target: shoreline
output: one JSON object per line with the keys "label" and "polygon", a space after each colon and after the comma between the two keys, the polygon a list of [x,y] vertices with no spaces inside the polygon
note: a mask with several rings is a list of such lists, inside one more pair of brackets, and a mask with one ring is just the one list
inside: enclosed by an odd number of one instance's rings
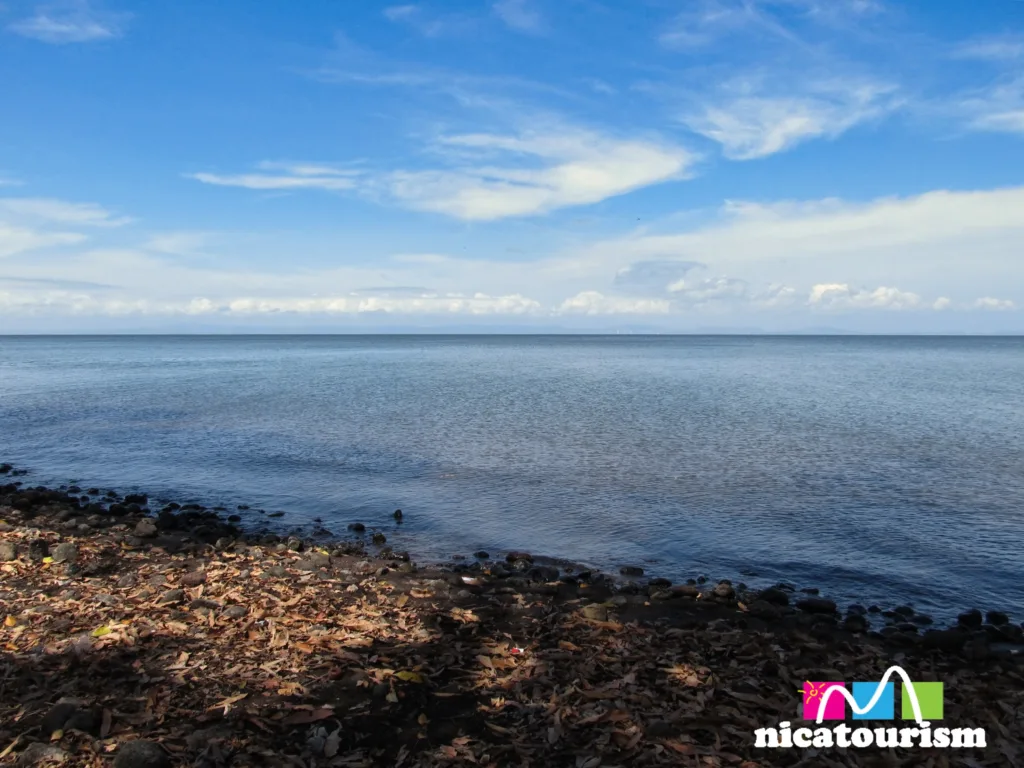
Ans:
{"label": "shoreline", "polygon": [[[841,611],[827,598],[777,586],[754,592],[730,583],[676,584],[638,574],[607,575],[517,552],[421,566],[367,532],[344,539],[246,532],[237,513],[191,504],[148,508],[146,495],[31,487],[19,469],[0,473],[0,593],[6,606],[1,659],[13,670],[0,701],[0,759],[57,748],[72,762],[120,751],[131,738],[153,742],[171,763],[200,750],[188,733],[219,728],[201,747],[249,755],[252,765],[278,765],[252,745],[286,743],[288,753],[339,765],[374,765],[403,758],[408,765],[505,764],[605,754],[609,764],[709,764],[794,765],[800,751],[756,751],[751,728],[797,717],[799,697],[790,690],[799,679],[875,679],[894,662],[915,674],[956,687],[957,698],[946,705],[965,725],[978,718],[979,700],[1021,700],[1024,629],[999,614],[964,613],[954,627],[937,629],[911,611],[869,614],[866,609]],[[153,724],[97,682],[97,664],[127,676],[144,702],[153,684],[180,700],[176,714]],[[238,657],[251,642],[263,656],[285,655],[294,669],[292,682]],[[93,713],[86,727],[48,728],[61,717],[52,713],[70,696],[65,713]],[[688,727],[684,713],[718,707],[721,726]],[[551,723],[550,696],[573,699]],[[51,682],[42,694],[32,686],[41,676]],[[372,732],[382,729],[402,737],[382,740]],[[538,686],[549,698],[543,707],[535,701]],[[1005,722],[1007,712],[990,712],[993,722]],[[198,682],[208,677],[217,683],[208,691]],[[276,720],[266,707],[288,712]],[[222,656],[234,663],[215,671]],[[347,749],[354,762],[337,761]]]}

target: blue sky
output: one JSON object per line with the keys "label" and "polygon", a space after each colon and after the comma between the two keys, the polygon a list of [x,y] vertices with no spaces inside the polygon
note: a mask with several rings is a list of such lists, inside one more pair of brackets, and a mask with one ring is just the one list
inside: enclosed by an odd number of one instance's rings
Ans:
{"label": "blue sky", "polygon": [[512,0],[405,4],[305,1],[133,3],[128,0],[0,1],[0,331],[392,329],[656,330],[832,328],[892,332],[1024,332],[1024,2],[836,0]]}

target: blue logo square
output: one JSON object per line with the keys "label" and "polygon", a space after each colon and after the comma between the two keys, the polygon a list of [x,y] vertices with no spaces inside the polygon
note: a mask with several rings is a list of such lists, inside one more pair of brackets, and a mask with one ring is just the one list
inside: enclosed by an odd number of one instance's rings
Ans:
{"label": "blue logo square", "polygon": [[[894,705],[894,683],[890,682],[882,686],[875,682],[853,682],[852,687],[852,694],[855,704],[853,711],[853,719],[891,720],[895,718]],[[876,692],[878,696],[873,706],[869,707],[876,696]],[[881,691],[877,690],[881,687]]]}

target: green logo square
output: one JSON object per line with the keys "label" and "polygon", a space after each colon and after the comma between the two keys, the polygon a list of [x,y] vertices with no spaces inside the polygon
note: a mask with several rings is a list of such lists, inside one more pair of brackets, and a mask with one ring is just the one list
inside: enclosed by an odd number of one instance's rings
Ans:
{"label": "green logo square", "polygon": [[[926,721],[941,720],[944,713],[943,682],[913,682],[912,687],[917,699],[922,719]],[[911,720],[915,719],[910,693],[911,686],[905,683],[902,685],[901,718],[905,720]]]}

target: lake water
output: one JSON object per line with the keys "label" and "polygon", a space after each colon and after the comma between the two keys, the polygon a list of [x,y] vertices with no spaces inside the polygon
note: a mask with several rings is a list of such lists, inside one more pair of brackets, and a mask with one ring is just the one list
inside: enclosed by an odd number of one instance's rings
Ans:
{"label": "lake water", "polygon": [[[386,531],[390,542],[423,560],[515,548],[610,569],[629,563],[674,580],[705,574],[759,586],[781,580],[819,588],[842,602],[910,603],[941,618],[966,607],[997,608],[1024,616],[1024,338],[792,337],[260,336],[256,337],[0,337],[0,460],[31,468],[28,483],[78,482],[212,504],[250,504],[249,520],[267,521],[255,509],[286,510],[282,524],[302,526],[318,516],[338,534],[355,519]],[[399,528],[390,517],[396,507],[406,514]]]}

